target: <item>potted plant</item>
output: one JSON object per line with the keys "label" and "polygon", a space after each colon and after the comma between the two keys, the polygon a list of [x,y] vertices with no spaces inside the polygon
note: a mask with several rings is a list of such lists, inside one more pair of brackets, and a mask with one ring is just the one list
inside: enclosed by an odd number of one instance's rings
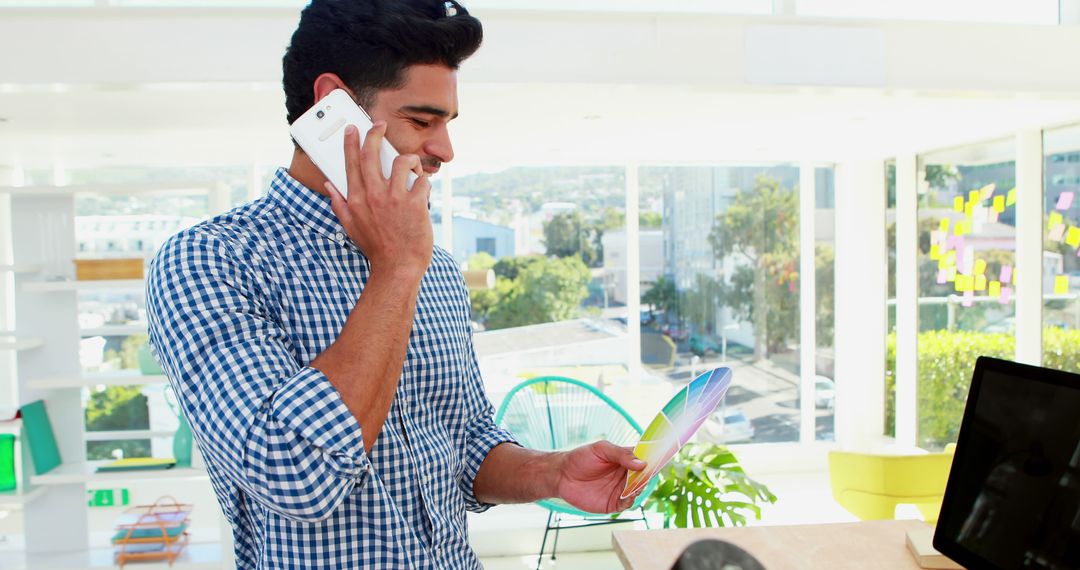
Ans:
{"label": "potted plant", "polygon": [[723,446],[709,443],[688,443],[659,474],[659,483],[644,505],[645,509],[660,513],[664,516],[664,527],[695,528],[745,525],[750,515],[759,520],[761,515],[760,503],[774,503],[777,499],[766,486],[754,480],[747,475],[732,452]]}

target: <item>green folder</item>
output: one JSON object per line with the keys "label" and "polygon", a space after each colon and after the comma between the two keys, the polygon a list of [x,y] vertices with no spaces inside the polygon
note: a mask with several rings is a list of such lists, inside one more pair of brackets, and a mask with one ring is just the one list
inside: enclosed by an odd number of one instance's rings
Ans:
{"label": "green folder", "polygon": [[17,482],[15,470],[15,436],[11,434],[0,434],[0,492],[5,491],[11,491],[17,489]]}
{"label": "green folder", "polygon": [[61,458],[51,424],[46,410],[44,401],[38,400],[25,405],[20,408],[23,425],[30,451],[35,474],[39,475],[44,474],[61,464]]}

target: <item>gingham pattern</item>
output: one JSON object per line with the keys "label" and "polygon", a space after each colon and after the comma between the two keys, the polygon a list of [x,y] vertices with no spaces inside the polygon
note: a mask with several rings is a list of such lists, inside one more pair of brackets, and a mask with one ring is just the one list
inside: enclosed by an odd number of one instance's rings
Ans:
{"label": "gingham pattern", "polygon": [[471,488],[475,475],[491,447],[514,438],[495,426],[476,363],[471,334],[468,292],[450,254],[438,248],[422,282],[402,375],[386,423],[370,454],[364,453],[360,427],[324,374],[306,365],[333,342],[361,293],[369,274],[369,262],[345,235],[327,199],[305,188],[281,169],[275,175],[268,196],[180,233],[164,244],[151,268],[147,287],[151,342],[191,424],[220,503],[232,526],[239,569],[320,568],[481,568],[467,541],[465,509],[480,512],[491,506],[478,503]]}

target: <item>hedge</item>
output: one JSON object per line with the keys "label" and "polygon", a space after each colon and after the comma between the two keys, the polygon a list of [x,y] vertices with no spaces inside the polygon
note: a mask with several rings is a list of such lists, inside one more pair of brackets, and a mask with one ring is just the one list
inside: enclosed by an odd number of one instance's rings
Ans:
{"label": "hedge", "polygon": [[[1010,334],[951,331],[931,331],[918,334],[918,375],[917,386],[918,444],[923,448],[936,450],[955,440],[963,414],[974,364],[978,356],[989,356],[1013,360],[1015,356],[1015,336]],[[1075,372],[1080,371],[1080,330],[1066,330],[1058,328],[1046,328],[1043,332],[1043,366],[1051,368]],[[890,334],[887,339],[886,419],[885,434],[895,434],[895,334]]]}

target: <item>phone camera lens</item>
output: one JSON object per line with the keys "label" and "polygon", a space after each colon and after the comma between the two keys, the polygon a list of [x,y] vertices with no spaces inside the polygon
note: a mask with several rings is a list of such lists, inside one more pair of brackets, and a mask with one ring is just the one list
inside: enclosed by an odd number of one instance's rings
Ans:
{"label": "phone camera lens", "polygon": [[317,118],[320,119],[324,118],[325,114],[325,112],[321,110],[318,110],[316,114]]}

